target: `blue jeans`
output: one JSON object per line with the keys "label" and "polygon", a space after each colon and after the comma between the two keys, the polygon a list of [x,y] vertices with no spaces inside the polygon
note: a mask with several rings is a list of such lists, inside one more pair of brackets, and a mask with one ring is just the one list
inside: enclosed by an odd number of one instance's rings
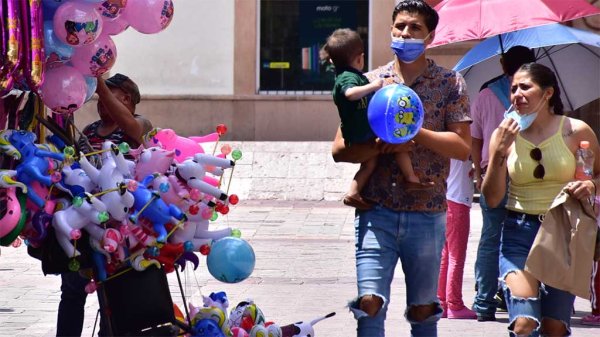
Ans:
{"label": "blue jeans", "polygon": [[[575,296],[567,292],[545,285],[540,286],[538,298],[526,298],[511,296],[510,290],[503,281],[503,287],[509,314],[509,329],[512,336],[516,336],[512,331],[516,317],[526,317],[535,320],[539,324],[544,317],[561,321],[565,324],[570,335],[570,319]],[[509,273],[519,270],[523,270],[530,250],[541,223],[537,215],[528,215],[509,211],[503,224],[500,253],[500,272],[502,281]],[[540,333],[536,330],[529,336],[537,337]]]}
{"label": "blue jeans", "polygon": [[500,245],[501,225],[506,215],[506,210],[504,206],[506,203],[507,195],[505,195],[499,207],[495,208],[489,208],[482,193],[480,199],[480,203],[483,221],[482,230],[477,253],[475,265],[475,279],[477,287],[477,292],[474,300],[473,309],[477,314],[485,316],[491,316],[495,314],[497,306],[497,302],[494,298],[498,290],[499,264],[499,253]]}
{"label": "blue jeans", "polygon": [[[357,213],[355,221],[355,236],[358,297],[350,303],[350,309],[358,321],[357,337],[385,337],[384,323],[390,299],[390,289],[398,259],[400,259],[405,277],[407,298],[405,316],[411,325],[411,336],[424,336],[433,337],[437,336],[437,321],[441,318],[442,311],[437,295],[441,253],[445,240],[445,228],[446,216],[445,212],[399,212],[377,205],[371,210]],[[360,297],[371,294],[381,297],[384,305],[373,318],[359,308]],[[433,304],[438,304],[435,314],[422,321],[411,320],[407,310],[412,306]]]}

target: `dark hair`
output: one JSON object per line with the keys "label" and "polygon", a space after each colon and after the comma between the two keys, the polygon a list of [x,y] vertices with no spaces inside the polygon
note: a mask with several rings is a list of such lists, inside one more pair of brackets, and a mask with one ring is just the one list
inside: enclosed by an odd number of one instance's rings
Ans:
{"label": "dark hair", "polygon": [[561,92],[554,72],[550,68],[538,63],[525,63],[518,70],[518,72],[527,72],[531,78],[533,82],[540,86],[543,89],[552,87],[555,91],[549,101],[549,106],[553,108],[555,114],[560,115],[564,115],[564,107],[561,98]]}
{"label": "dark hair", "polygon": [[346,67],[350,65],[353,59],[364,52],[364,47],[362,39],[358,33],[348,28],[343,28],[339,29],[336,29],[326,40],[325,50],[328,54],[336,68]]}
{"label": "dark hair", "polygon": [[120,89],[131,96],[131,100],[133,105],[139,104],[140,100],[140,93],[138,87],[134,81],[127,76],[120,73],[118,73],[105,80],[105,83],[110,87],[115,87]]}
{"label": "dark hair", "polygon": [[502,62],[505,73],[509,76],[512,76],[523,64],[527,63],[536,62],[535,55],[532,49],[522,46],[518,45],[511,48],[506,52],[502,56]]}
{"label": "dark hair", "polygon": [[392,17],[392,22],[394,22],[399,12],[405,11],[412,14],[415,13],[422,15],[424,17],[425,23],[430,33],[436,29],[439,21],[439,16],[435,9],[434,9],[428,4],[422,0],[402,0],[395,6]]}

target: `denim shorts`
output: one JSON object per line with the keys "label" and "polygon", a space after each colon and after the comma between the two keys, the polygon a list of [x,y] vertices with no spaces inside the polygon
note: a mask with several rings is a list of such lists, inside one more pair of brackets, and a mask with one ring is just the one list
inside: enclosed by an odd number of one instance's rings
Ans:
{"label": "denim shorts", "polygon": [[[520,298],[512,297],[504,280],[509,273],[524,269],[528,254],[540,227],[541,221],[539,216],[520,213],[509,210],[503,223],[500,252],[500,274],[509,313],[509,330],[512,329],[515,319],[519,317],[525,317],[533,319],[539,324],[543,317],[561,321],[565,323],[570,335],[570,320],[575,296],[567,292],[542,284],[537,298]],[[530,336],[538,336],[537,330]]]}
{"label": "denim shorts", "polygon": [[[358,322],[357,337],[377,337],[385,335],[384,323],[388,306],[390,302],[390,290],[397,262],[401,261],[406,287],[406,308],[405,316],[411,324],[412,336],[437,336],[437,323],[442,313],[437,294],[441,253],[445,240],[446,212],[397,212],[379,205],[371,210],[357,213],[355,221],[355,236],[358,297],[351,302],[349,306]],[[380,296],[385,304],[374,317],[370,317],[358,308],[358,298],[371,294]],[[435,314],[421,322],[411,321],[406,313],[409,307],[415,305],[426,305],[434,303],[439,304]]]}

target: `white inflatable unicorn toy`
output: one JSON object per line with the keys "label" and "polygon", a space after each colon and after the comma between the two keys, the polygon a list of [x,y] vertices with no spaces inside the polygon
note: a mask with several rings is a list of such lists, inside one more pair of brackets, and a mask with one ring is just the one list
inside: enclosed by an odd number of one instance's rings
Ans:
{"label": "white inflatable unicorn toy", "polygon": [[81,228],[89,229],[90,233],[95,232],[96,227],[109,219],[106,206],[97,198],[87,192],[84,197],[77,197],[73,199],[73,204],[60,211],[55,212],[53,217],[52,224],[55,229],[57,239],[67,256],[79,256],[80,253],[69,240],[76,240],[81,238]]}
{"label": "white inflatable unicorn toy", "polygon": [[109,141],[104,141],[102,148],[102,165],[99,170],[91,164],[82,153],[79,162],[81,167],[100,190],[106,193],[99,197],[105,205],[112,218],[117,221],[122,222],[126,220],[129,215],[130,210],[134,203],[134,196],[126,189],[125,178],[130,176],[130,163],[113,143]]}

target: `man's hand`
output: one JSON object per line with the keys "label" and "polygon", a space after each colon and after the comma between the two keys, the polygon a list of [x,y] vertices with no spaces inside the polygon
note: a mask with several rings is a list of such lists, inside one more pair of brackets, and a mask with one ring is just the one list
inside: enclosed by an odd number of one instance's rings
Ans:
{"label": "man's hand", "polygon": [[381,140],[382,139],[377,138],[376,141],[376,147],[381,154],[390,154],[404,152],[411,152],[414,146],[414,142],[412,140],[408,142],[401,144],[396,144],[386,143]]}

